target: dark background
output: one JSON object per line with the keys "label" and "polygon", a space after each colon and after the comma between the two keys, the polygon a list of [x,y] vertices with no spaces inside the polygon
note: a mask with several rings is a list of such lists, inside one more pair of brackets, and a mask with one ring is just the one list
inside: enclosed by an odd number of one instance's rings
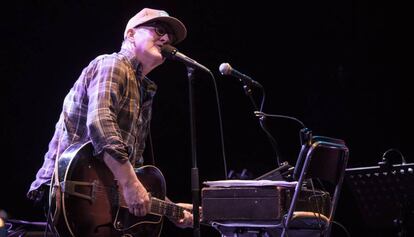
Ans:
{"label": "dark background", "polygon": [[[414,100],[410,86],[412,74],[408,69],[408,37],[410,30],[407,7],[397,2],[329,1],[141,1],[56,1],[14,1],[2,9],[1,19],[2,45],[1,56],[2,94],[2,141],[0,208],[8,212],[10,218],[31,221],[44,221],[43,212],[24,197],[41,164],[57,120],[64,97],[84,67],[99,54],[116,52],[120,49],[124,28],[129,18],[144,7],[163,9],[184,22],[188,30],[188,38],[178,45],[179,50],[209,68],[214,74],[220,98],[227,169],[239,173],[245,168],[252,177],[256,177],[276,167],[275,154],[253,113],[254,108],[242,88],[242,84],[235,78],[220,75],[218,68],[222,62],[228,62],[236,69],[250,76],[262,84],[266,91],[265,112],[297,117],[316,135],[330,136],[345,140],[350,150],[349,168],[377,165],[385,151],[391,148],[399,149],[408,162],[413,162],[412,137],[412,107]],[[174,201],[191,202],[190,172],[191,156],[187,76],[185,66],[178,62],[168,61],[148,76],[158,84],[158,92],[155,100],[152,127],[152,134],[157,165],[163,172],[167,181],[168,195]],[[196,71],[194,84],[196,111],[198,167],[201,181],[225,179],[215,91],[212,78],[206,73]],[[345,227],[352,236],[362,236],[366,233],[374,233],[378,236],[396,236],[394,231],[369,230],[362,221],[356,202],[345,185],[335,219]],[[289,120],[268,119],[268,127],[280,146],[281,160],[294,164],[299,150],[299,124]],[[174,236],[191,236],[193,231],[179,229],[166,222],[163,235]],[[218,232],[203,226],[201,236],[219,236]],[[335,224],[333,231],[336,236],[345,236],[344,231]],[[260,90],[253,90],[254,99],[260,104],[261,95]]]}

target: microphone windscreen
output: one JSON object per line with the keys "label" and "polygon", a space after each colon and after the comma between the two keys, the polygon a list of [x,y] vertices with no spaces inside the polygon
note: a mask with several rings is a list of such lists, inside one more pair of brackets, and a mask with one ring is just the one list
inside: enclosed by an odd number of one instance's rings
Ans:
{"label": "microphone windscreen", "polygon": [[226,75],[230,75],[231,73],[231,69],[232,69],[229,63],[222,63],[219,67],[219,72],[220,70],[221,74]]}

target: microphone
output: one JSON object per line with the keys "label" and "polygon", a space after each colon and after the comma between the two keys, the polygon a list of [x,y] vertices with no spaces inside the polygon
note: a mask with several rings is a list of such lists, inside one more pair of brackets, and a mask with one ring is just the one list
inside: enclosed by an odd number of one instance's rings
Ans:
{"label": "microphone", "polygon": [[210,70],[196,61],[179,52],[176,48],[170,45],[163,45],[161,49],[161,54],[165,57],[169,59],[176,60],[182,62],[188,66],[190,67],[197,68],[201,69],[209,73],[210,73]]}
{"label": "microphone", "polygon": [[235,77],[239,79],[245,83],[248,84],[254,85],[260,88],[262,88],[262,85],[256,81],[252,79],[248,76],[238,71],[231,67],[229,63],[222,63],[219,67],[219,71],[220,71],[222,75],[230,75]]}

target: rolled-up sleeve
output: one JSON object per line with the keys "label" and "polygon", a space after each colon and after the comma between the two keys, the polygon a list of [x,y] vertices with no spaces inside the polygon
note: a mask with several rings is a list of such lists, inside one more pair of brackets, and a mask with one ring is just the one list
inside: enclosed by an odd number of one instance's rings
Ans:
{"label": "rolled-up sleeve", "polygon": [[108,153],[114,158],[121,162],[128,161],[129,154],[128,147],[124,141],[121,132],[117,119],[120,108],[120,104],[126,88],[126,84],[127,76],[125,70],[122,69],[122,63],[117,57],[104,57],[96,61],[96,67],[92,70],[90,80],[87,86],[88,100],[87,126],[89,135],[94,147],[94,155],[98,155],[104,151]]}

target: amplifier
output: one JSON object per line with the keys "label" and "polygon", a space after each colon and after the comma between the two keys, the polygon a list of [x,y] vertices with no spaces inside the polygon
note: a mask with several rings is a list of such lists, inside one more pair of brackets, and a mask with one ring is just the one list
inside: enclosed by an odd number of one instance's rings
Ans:
{"label": "amplifier", "polygon": [[[293,188],[274,186],[254,186],[252,187],[207,187],[203,188],[201,193],[202,199],[203,221],[264,221],[281,220],[288,210],[293,196],[294,190]],[[325,215],[329,214],[330,202],[330,198],[329,193],[318,190],[314,190],[303,189],[296,205],[296,211],[304,211],[319,212]]]}

